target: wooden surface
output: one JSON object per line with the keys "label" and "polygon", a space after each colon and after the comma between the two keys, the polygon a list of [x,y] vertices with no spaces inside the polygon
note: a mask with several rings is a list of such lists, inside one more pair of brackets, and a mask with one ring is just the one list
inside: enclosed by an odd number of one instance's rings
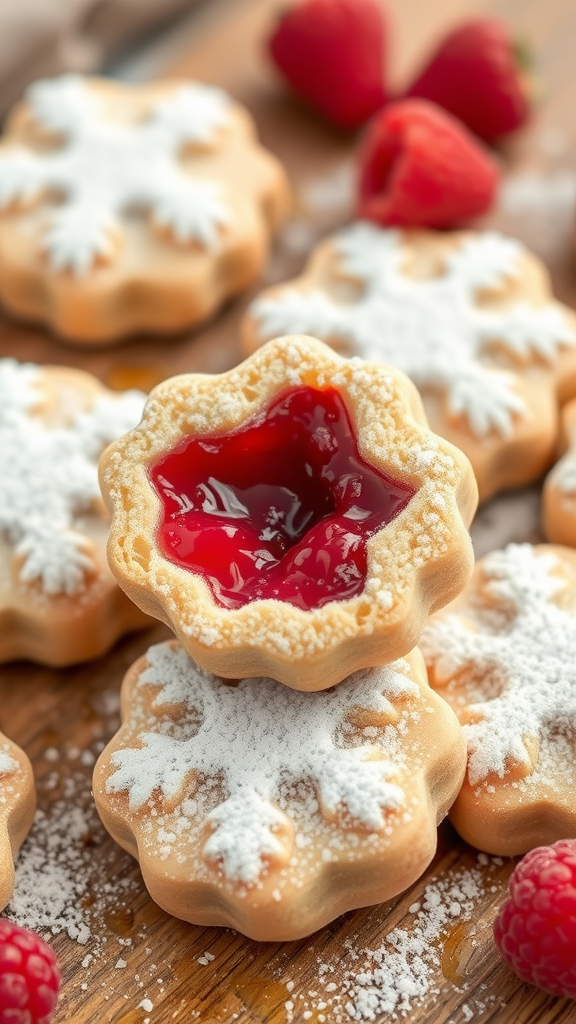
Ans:
{"label": "wooden surface", "polygon": [[[432,876],[476,864],[476,854],[461,842],[447,823],[441,828],[438,855],[424,878],[411,891],[391,903],[347,915],[306,941],[282,945],[259,945],[229,931],[196,928],[167,917],[147,898],[136,864],[113,844],[99,825],[90,801],[91,754],[117,729],[117,694],[125,669],[153,641],[168,635],[163,626],[123,641],[106,659],[59,673],[24,663],[2,669],[0,681],[0,726],[28,752],[35,766],[41,808],[48,814],[79,806],[84,809],[86,828],[70,842],[92,880],[78,901],[93,933],[85,947],[60,934],[53,940],[63,967],[64,987],[55,1022],[134,1024],[201,1021],[205,1024],[318,1021],[348,1020],[336,997],[324,1008],[319,962],[332,964],[337,982],[363,965],[353,959],[353,950],[376,949],[393,927],[413,921],[408,911]],[[275,254],[266,282],[296,273],[303,261],[306,242],[346,218],[346,205],[331,202],[327,186],[323,213],[313,204],[311,224],[305,218],[311,183],[334,182],[334,174],[350,160],[352,142],[329,131],[284,94],[261,56],[260,40],[273,5],[265,0],[212,0],[198,13],[185,58],[174,70],[225,86],[254,112],[264,142],[285,161],[296,188],[296,227]],[[502,155],[507,175],[533,170],[550,175],[576,165],[576,134],[573,130],[575,7],[573,0],[504,0],[480,3],[469,0],[405,0],[394,4],[394,75],[399,85],[445,25],[469,12],[496,12],[528,38],[536,50],[547,95],[531,128],[507,146]],[[568,1024],[576,1019],[576,1004],[558,1001],[522,984],[498,961],[489,928],[512,865],[507,862],[483,867],[483,888],[470,925],[458,921],[438,941],[440,964],[429,995],[408,1016],[416,1024],[459,1024],[463,1021],[527,1024]],[[245,295],[202,330],[176,339],[136,339],[120,348],[90,351],[65,347],[35,328],[0,324],[0,355],[87,368],[113,387],[148,386],[172,372],[225,369],[238,360],[236,325],[247,300]],[[576,275],[573,264],[571,211],[559,202],[533,213],[496,211],[488,221],[519,235],[547,258],[560,297],[576,306]],[[496,540],[500,505],[482,513]]]}

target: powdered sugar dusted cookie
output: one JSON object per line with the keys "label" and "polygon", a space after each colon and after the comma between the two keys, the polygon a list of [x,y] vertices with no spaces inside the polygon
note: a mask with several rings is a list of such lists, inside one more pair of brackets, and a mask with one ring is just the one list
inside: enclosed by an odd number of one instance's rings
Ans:
{"label": "powdered sugar dusted cookie", "polygon": [[560,444],[562,456],[547,476],[543,489],[542,526],[547,539],[554,542],[576,547],[576,399],[565,405],[562,411],[562,422]]}
{"label": "powdered sugar dusted cookie", "polygon": [[320,690],[338,682],[358,668],[390,661],[408,652],[418,640],[428,611],[439,607],[458,593],[471,573],[472,553],[466,528],[476,507],[477,489],[467,458],[428,430],[417,391],[405,376],[380,364],[343,359],[313,338],[294,337],[274,340],[237,368],[221,376],[185,375],[166,381],[151,393],[141,425],[108,449],[101,462],[101,484],[112,518],[108,551],[111,568],[122,588],[145,610],[170,625],[192,657],[204,668],[230,678],[267,675],[299,690]]}
{"label": "powdered sugar dusted cookie", "polygon": [[421,392],[432,429],[461,448],[471,461],[478,480],[481,500],[503,488],[519,486],[539,477],[552,460],[557,430],[557,396],[563,400],[576,391],[576,323],[573,313],[551,297],[549,282],[542,264],[518,242],[495,233],[445,233],[387,230],[359,221],[321,244],[300,279],[268,290],[251,304],[243,329],[245,349],[250,352],[272,336],[299,331],[314,334],[346,353],[383,361],[406,371]]}
{"label": "powdered sugar dusted cookie", "polygon": [[22,750],[0,733],[0,911],[6,906],[12,894],[14,883],[14,858],[32,826],[36,804],[36,796],[32,768],[28,759]]}
{"label": "powdered sugar dusted cookie", "polygon": [[256,278],[266,259],[271,231],[283,217],[289,201],[284,173],[275,159],[258,145],[250,116],[219,89],[184,80],[135,85],[69,75],[33,84],[9,118],[0,149],[0,297],[12,313],[44,321],[72,342],[84,343],[110,342],[137,330],[175,331],[200,321]]}
{"label": "powdered sugar dusted cookie", "polygon": [[386,900],[420,877],[436,848],[436,826],[459,790],[465,765],[464,741],[455,715],[428,687],[419,651],[392,665],[358,672],[327,693],[298,693],[267,679],[224,680],[199,669],[176,641],[154,646],[129,671],[122,686],[122,727],[96,763],[93,792],[104,824],[118,842],[138,859],[151,897],[168,912],[200,925],[229,925],[259,940],[288,940],[307,935],[348,909]]}
{"label": "powdered sugar dusted cookie", "polygon": [[478,848],[496,854],[520,854],[536,846],[576,835],[576,764],[573,753],[576,740],[576,552],[559,546],[522,544],[489,554],[478,563],[470,584],[454,604],[431,620],[420,641],[433,687],[450,703],[462,723],[468,746],[468,775],[450,816],[461,835]]}
{"label": "powdered sugar dusted cookie", "polygon": [[109,393],[94,377],[77,370],[21,364],[11,359],[0,360],[0,618],[0,661],[26,657],[53,665],[65,665],[100,655],[124,632],[147,624],[146,618],[118,589],[107,565],[105,550],[109,522],[98,489],[97,463],[104,448],[112,440],[139,421],[145,396],[141,392]]}

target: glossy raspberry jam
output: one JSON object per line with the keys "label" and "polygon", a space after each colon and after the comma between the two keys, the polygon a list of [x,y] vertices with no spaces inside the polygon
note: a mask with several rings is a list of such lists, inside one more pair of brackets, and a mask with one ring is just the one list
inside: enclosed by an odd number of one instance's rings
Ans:
{"label": "glossy raspberry jam", "polygon": [[228,435],[186,439],[153,466],[149,476],[160,498],[163,512],[157,535],[165,558],[205,578],[218,605],[234,609],[258,599],[278,599],[308,611],[332,601],[347,599],[363,591],[366,577],[366,541],[403,510],[415,491],[375,470],[360,457],[350,419],[340,394],[334,389],[320,390],[304,386],[283,395],[261,414]]}

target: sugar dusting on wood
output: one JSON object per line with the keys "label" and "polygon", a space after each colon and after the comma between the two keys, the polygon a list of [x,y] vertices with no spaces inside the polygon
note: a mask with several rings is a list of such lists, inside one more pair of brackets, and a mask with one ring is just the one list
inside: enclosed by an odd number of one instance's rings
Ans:
{"label": "sugar dusting on wood", "polygon": [[[306,990],[292,981],[285,983],[290,996],[284,1006],[288,1024],[301,1020],[313,1019],[321,1024],[332,1022],[397,1020],[408,1016],[416,1007],[431,1008],[453,984],[442,972],[443,946],[456,922],[463,924],[478,920],[480,905],[487,892],[499,891],[499,886],[493,884],[492,870],[503,861],[480,854],[476,865],[448,871],[423,886],[419,883],[410,894],[419,896],[407,908],[413,919],[404,927],[397,927],[383,935],[378,945],[368,948],[358,947],[354,938],[345,940],[339,958],[324,962],[320,956],[316,962],[316,975],[312,987]],[[462,1008],[465,1023],[495,1002],[503,1004],[488,992],[484,1001],[474,994]],[[472,937],[471,949],[479,943]]]}
{"label": "sugar dusting on wood", "polygon": [[[102,748],[101,728],[95,727],[92,745],[83,749],[72,746],[58,750],[48,745],[42,759],[53,769],[38,781],[39,806],[32,829],[17,858],[15,890],[3,916],[42,935],[54,948],[59,957],[72,942],[83,950],[75,965],[74,987],[86,992],[103,968],[109,981],[102,983],[102,1001],[108,1002],[118,986],[125,990],[124,998],[133,1006],[140,997],[142,1008],[152,1010],[153,1004],[145,992],[153,984],[157,992],[165,992],[156,964],[150,963],[145,978],[129,970],[131,957],[142,944],[149,941],[145,922],[129,936],[117,934],[106,922],[132,917],[130,909],[143,891],[143,885],[131,869],[131,861],[126,854],[125,870],[115,871],[111,864],[117,862],[117,850],[110,851],[107,835],[98,817],[91,794],[91,767]],[[106,690],[95,699],[108,733],[117,729],[119,704],[117,691]],[[64,970],[64,989],[59,1009],[64,1013],[69,993],[67,976]],[[148,960],[152,960],[152,948],[146,950]],[[170,966],[163,960],[163,972]],[[120,981],[113,978],[116,970]]]}

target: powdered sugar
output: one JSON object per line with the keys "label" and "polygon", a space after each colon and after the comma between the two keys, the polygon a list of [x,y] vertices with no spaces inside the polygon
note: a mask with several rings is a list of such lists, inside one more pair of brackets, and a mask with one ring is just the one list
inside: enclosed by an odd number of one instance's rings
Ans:
{"label": "powdered sugar", "polygon": [[527,172],[507,178],[502,184],[499,197],[500,205],[505,212],[525,216],[530,213],[553,220],[559,217],[572,219],[576,205],[576,175],[571,171],[560,170],[547,174]]}
{"label": "powdered sugar", "polygon": [[18,575],[23,582],[39,581],[46,594],[77,594],[84,585],[86,574],[94,569],[94,557],[91,542],[82,532],[81,517],[93,510],[100,497],[97,474],[98,461],[104,446],[137,423],[145,397],[135,390],[116,396],[99,395],[89,410],[81,411],[73,404],[68,422],[58,426],[48,425],[34,407],[42,407],[42,368],[5,359],[0,361],[0,532],[23,561]]}
{"label": "powdered sugar", "polygon": [[301,204],[310,215],[318,219],[329,216],[333,217],[348,218],[352,216],[356,195],[356,168],[353,160],[346,160],[335,165],[328,173],[324,173],[319,177],[307,179],[301,185],[297,194]]}
{"label": "powdered sugar", "polygon": [[[395,1021],[420,1016],[430,1021],[439,1019],[453,993],[452,983],[467,988],[468,977],[494,948],[491,928],[494,894],[504,890],[505,869],[501,872],[502,860],[480,854],[476,866],[445,869],[441,875],[417,884],[405,899],[414,901],[407,909],[412,921],[400,907],[403,924],[386,932],[386,920],[398,913],[398,907],[375,909],[361,930],[370,929],[374,937],[369,947],[363,947],[357,933],[345,939],[343,948],[335,950],[332,958],[325,960],[323,942],[315,963],[308,963],[295,983],[292,977],[284,982],[289,998],[285,1003],[287,1023],[305,1020],[343,1024],[353,1021]],[[466,1020],[497,1002],[502,1007],[502,1001],[493,993],[475,979],[474,990],[467,999]]]}
{"label": "powdered sugar", "polygon": [[219,229],[229,222],[230,214],[217,186],[206,180],[195,180],[181,169],[178,157],[183,145],[213,143],[216,133],[227,125],[229,101],[222,91],[195,83],[183,86],[154,106],[146,120],[130,124],[101,117],[97,97],[77,75],[69,75],[35,83],[29,88],[26,96],[38,125],[64,138],[60,148],[39,152],[13,148],[0,153],[0,207],[16,201],[34,199],[46,190],[55,190],[64,196],[66,201],[51,210],[51,220],[42,242],[52,267],[59,272],[70,268],[77,275],[88,273],[98,258],[114,259],[114,235],[120,233],[118,214],[134,207],[150,209],[157,223],[169,229],[178,242],[196,241],[211,249],[217,244]]}
{"label": "powdered sugar", "polygon": [[[387,812],[400,810],[405,802],[404,793],[396,781],[397,769],[384,755],[395,746],[380,735],[345,743],[354,732],[347,716],[358,706],[395,720],[396,713],[390,701],[419,693],[416,685],[402,673],[402,664],[358,673],[329,693],[306,694],[292,691],[269,680],[245,679],[232,686],[194,666],[182,648],[164,644],[151,648],[147,655],[149,666],[140,676],[139,687],[160,686],[153,705],[159,715],[164,707],[183,705],[193,717],[188,722],[180,716],[176,722],[159,719],[156,731],[144,730],[138,736],[140,745],[115,751],[111,759],[115,770],[107,782],[108,793],[128,792],[131,810],[139,809],[158,791],[167,802],[178,802],[186,815],[186,802],[197,790],[213,791],[217,778],[223,781],[224,792],[207,817],[212,831],[204,846],[204,858],[220,863],[225,874],[244,883],[255,883],[264,868],[267,856],[285,857],[287,818],[277,804],[282,786],[308,779],[314,780],[325,817],[334,818],[346,814],[372,832],[384,828]],[[170,832],[164,832],[165,843],[171,845]]]}
{"label": "powdered sugar", "polygon": [[86,894],[88,882],[86,855],[82,848],[82,837],[89,832],[86,814],[80,807],[57,801],[48,816],[44,811],[38,811],[31,835],[23,847],[16,864],[16,886],[6,913],[7,917],[46,936],[64,933],[84,946],[90,937],[90,929],[81,907],[81,899]]}
{"label": "powdered sugar", "polygon": [[481,564],[482,585],[456,613],[445,613],[430,621],[420,645],[435,674],[435,685],[446,692],[457,713],[463,716],[468,748],[468,777],[473,786],[485,781],[492,772],[505,779],[511,764],[522,765],[527,774],[559,770],[566,758],[571,758],[576,728],[576,581],[573,570],[553,553],[524,544],[508,546],[504,551],[491,553]]}
{"label": "powdered sugar", "polygon": [[[286,333],[311,333],[325,340],[343,339],[361,357],[385,361],[405,371],[419,387],[445,393],[451,413],[465,416],[473,433],[480,439],[493,430],[505,437],[510,433],[514,417],[525,412],[523,401],[515,389],[513,376],[490,364],[490,350],[496,341],[505,348],[512,359],[554,361],[562,347],[575,344],[576,336],[557,305],[518,302],[505,306],[488,306],[478,300],[485,290],[501,292],[509,281],[518,278],[523,250],[521,244],[496,233],[470,235],[444,257],[442,272],[416,280],[402,271],[407,254],[403,234],[358,221],[335,236],[333,242],[338,258],[340,272],[362,285],[362,293],[345,301],[334,299],[328,290],[297,290],[288,285],[275,296],[258,298],[250,308],[263,339]],[[333,269],[329,286],[337,288],[339,281]]]}
{"label": "powdered sugar", "polygon": [[[576,174],[567,161],[563,166],[548,167],[542,171],[533,169],[507,176],[502,183],[499,194],[499,220],[503,220],[511,234],[520,234],[528,246],[548,263],[554,262],[558,254],[569,250],[572,244],[573,225],[576,208]],[[552,149],[555,143],[552,133]]]}
{"label": "powdered sugar", "polygon": [[0,775],[7,775],[12,773],[17,770],[18,766],[15,760],[8,754],[4,751],[0,749]]}
{"label": "powdered sugar", "polygon": [[482,874],[476,869],[457,872],[437,879],[424,888],[421,909],[417,910],[413,928],[396,928],[385,937],[385,941],[378,949],[358,951],[357,956],[367,960],[366,969],[358,973],[350,971],[345,977],[342,987],[345,994],[345,1008],[351,1020],[372,1021],[379,1020],[382,1014],[404,1015],[410,1011],[415,1003],[421,1002],[429,990],[439,968],[440,956],[436,944],[456,919],[465,920],[471,917],[475,901],[482,892]]}

